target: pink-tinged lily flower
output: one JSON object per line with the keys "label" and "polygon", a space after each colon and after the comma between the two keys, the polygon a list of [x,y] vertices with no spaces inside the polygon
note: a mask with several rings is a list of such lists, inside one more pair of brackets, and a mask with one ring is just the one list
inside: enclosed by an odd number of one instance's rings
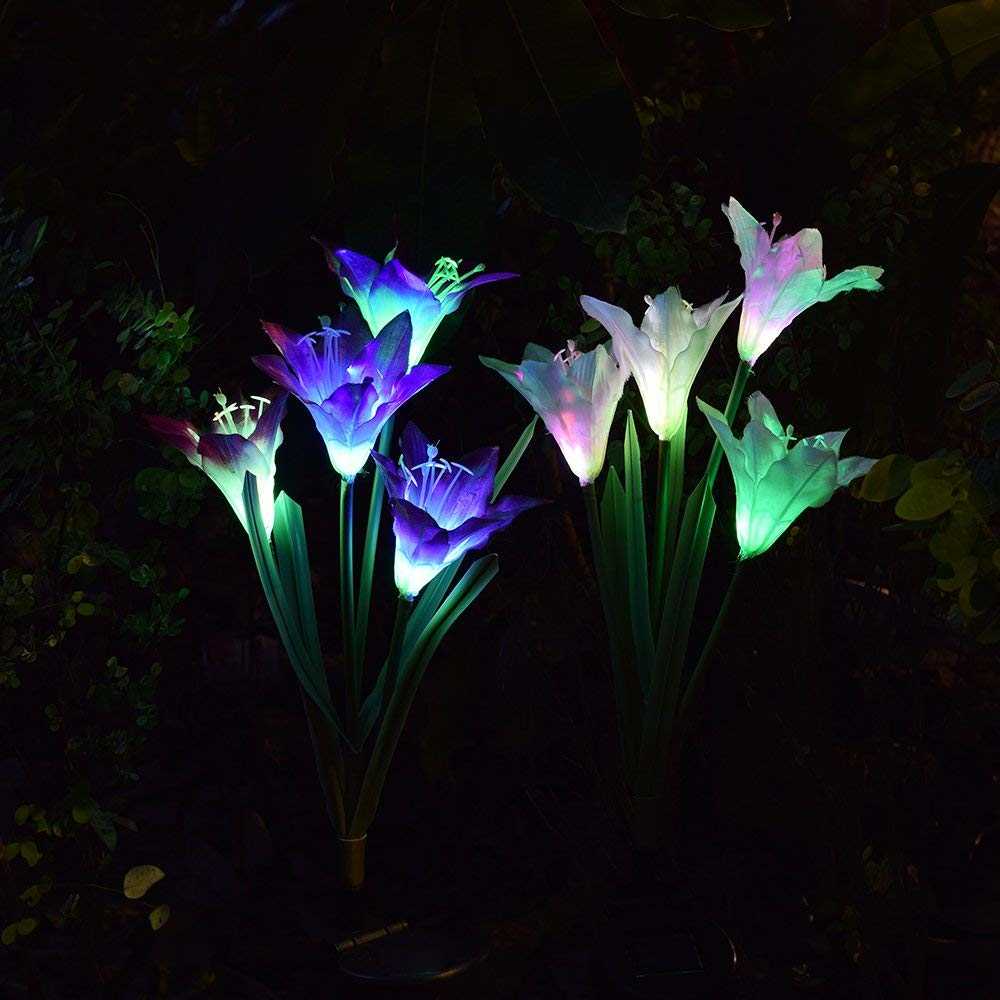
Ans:
{"label": "pink-tinged lily flower", "polygon": [[491,504],[498,459],[497,447],[478,449],[459,460],[449,461],[439,457],[439,451],[412,422],[403,431],[399,464],[374,451],[373,457],[383,471],[390,502],[396,539],[395,582],[401,595],[411,600],[443,569],[469,551],[484,546],[495,532],[508,526],[518,514],[545,501],[509,495]]}
{"label": "pink-tinged lily flower", "polygon": [[271,400],[262,396],[251,396],[252,403],[229,403],[221,391],[214,395],[221,409],[212,417],[219,430],[200,434],[190,422],[154,415],[145,416],[146,423],[165,443],[180,450],[191,464],[205,472],[221,491],[246,530],[247,518],[243,499],[244,475],[249,472],[256,477],[261,514],[267,534],[271,533],[274,517],[275,454],[282,441],[281,422],[286,411],[287,393],[279,393]]}
{"label": "pink-tinged lily flower", "polygon": [[410,312],[413,330],[408,363],[410,367],[419,363],[440,323],[448,315],[456,310],[467,292],[482,284],[519,277],[509,272],[484,273],[485,266],[480,264],[461,274],[458,267],[462,262],[444,256],[438,260],[430,277],[425,281],[410,271],[397,260],[389,258],[383,266],[368,257],[348,249],[331,249],[324,247],[328,264],[339,278],[344,293],[354,300],[374,335],[378,336],[389,321],[403,311]]}
{"label": "pink-tinged lily flower", "polygon": [[603,344],[586,353],[576,350],[574,341],[568,341],[567,347],[554,354],[537,344],[527,344],[521,364],[510,364],[492,358],[480,357],[481,362],[501,374],[529,403],[541,417],[558,444],[568,464],[583,486],[590,484],[599,476],[604,464],[611,424],[629,374],[628,367],[617,363],[613,354]]}
{"label": "pink-tinged lily flower", "polygon": [[810,507],[821,507],[829,501],[836,490],[868,472],[877,460],[862,457],[840,458],[840,449],[847,431],[831,432],[801,439],[791,447],[793,427],[783,428],[769,399],[758,391],[749,396],[747,402],[750,418],[740,439],[736,437],[722,413],[699,399],[697,403],[722,445],[732,472],[736,494],[736,530],[742,560],[761,555],[786,531],[800,514]]}
{"label": "pink-tinged lily flower", "polygon": [[304,335],[292,333],[273,323],[262,324],[282,356],[257,356],[251,360],[278,384],[292,393],[308,408],[327,447],[332,466],[348,482],[363,468],[386,421],[407,401],[450,368],[438,365],[418,365],[407,371],[411,344],[411,325],[408,313],[401,313],[387,323],[376,339],[362,323],[353,323],[344,315],[349,329],[326,328]]}
{"label": "pink-tinged lily flower", "polygon": [[859,266],[843,271],[828,280],[822,259],[822,236],[818,230],[809,228],[775,241],[775,232],[781,220],[780,214],[774,214],[770,233],[732,197],[722,208],[730,223],[746,277],[746,284],[738,338],[738,350],[741,358],[751,366],[797,316],[815,303],[828,301],[840,293],[853,289],[877,291],[883,288],[877,279],[884,273],[881,267]]}
{"label": "pink-tinged lily flower", "polygon": [[584,311],[603,326],[612,337],[615,354],[631,372],[638,385],[650,427],[661,441],[669,441],[679,430],[686,416],[689,394],[696,376],[718,333],[742,297],[725,302],[725,294],[703,306],[696,308],[684,301],[675,286],[653,298],[646,296],[648,306],[639,329],[635,326],[628,312],[620,307],[589,296],[582,296],[579,300]]}

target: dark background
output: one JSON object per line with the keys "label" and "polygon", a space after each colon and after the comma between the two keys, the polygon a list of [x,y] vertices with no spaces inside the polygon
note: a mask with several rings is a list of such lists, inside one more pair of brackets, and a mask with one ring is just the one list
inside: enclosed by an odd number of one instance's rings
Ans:
{"label": "dark background", "polygon": [[[203,420],[217,386],[232,395],[266,388],[248,357],[268,349],[259,318],[305,330],[342,299],[312,236],[429,272],[442,254],[523,275],[476,291],[437,334],[430,357],[454,368],[406,409],[448,455],[516,440],[529,410],[476,356],[519,357],[524,343],[598,342],[575,300],[585,291],[641,312],[643,296],[675,283],[697,304],[744,281],[720,204],[733,194],[760,220],[780,211],[783,233],[819,226],[830,273],[862,263],[885,267],[884,293],[845,295],[802,316],[761,360],[754,382],[804,435],[850,425],[847,454],[901,455],[882,475],[809,512],[769,554],[750,565],[714,664],[703,717],[684,762],[684,811],[672,853],[698,908],[732,935],[740,955],[733,997],[991,997],[1000,913],[996,639],[1000,638],[997,355],[1000,152],[1000,13],[993,3],[620,0],[346,3],[330,0],[38,4],[0,1],[0,311],[4,389],[0,393],[0,839],[0,991],[9,996],[335,996],[333,945],[363,917],[335,891],[333,835],[325,819],[300,705],[240,530],[221,498],[177,455],[161,454],[138,418],[150,410]],[[456,917],[490,936],[489,976],[457,996],[589,998],[594,916],[634,875],[619,813],[612,701],[580,493],[551,441],[539,433],[510,488],[552,500],[495,539],[501,574],[442,646],[408,723],[370,839],[364,922]],[[292,405],[278,478],[306,511],[324,639],[336,648],[335,481],[307,415]],[[727,473],[695,633],[709,628],[736,552]],[[719,406],[736,365],[735,330],[726,328],[708,359],[696,392]],[[167,875],[142,901],[126,901],[121,878],[135,864],[157,864]],[[388,642],[392,573],[382,564],[370,643]],[[898,506],[922,474],[946,500]],[[705,434],[691,419],[689,483],[707,455]],[[148,915],[164,903],[170,920],[153,932]]]}

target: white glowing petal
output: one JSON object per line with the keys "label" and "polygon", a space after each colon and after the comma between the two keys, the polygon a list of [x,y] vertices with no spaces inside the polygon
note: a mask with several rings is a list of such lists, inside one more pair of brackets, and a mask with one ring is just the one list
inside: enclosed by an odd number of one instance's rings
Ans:
{"label": "white glowing petal", "polygon": [[330,461],[335,470],[345,479],[351,481],[366,464],[375,442],[368,442],[358,445],[346,446],[334,441],[326,441]]}
{"label": "white glowing petal", "polygon": [[415,598],[427,584],[437,576],[448,563],[442,564],[430,564],[412,563],[401,551],[397,542],[394,563],[394,575],[395,583],[400,594],[410,599]]}

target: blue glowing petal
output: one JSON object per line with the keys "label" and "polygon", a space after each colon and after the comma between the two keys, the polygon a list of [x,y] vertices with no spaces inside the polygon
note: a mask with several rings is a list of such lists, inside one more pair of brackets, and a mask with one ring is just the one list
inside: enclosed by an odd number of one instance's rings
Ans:
{"label": "blue glowing petal", "polygon": [[355,299],[359,296],[367,296],[372,284],[380,269],[380,265],[374,260],[364,255],[345,248],[332,250],[323,245],[328,264],[341,280],[345,293]]}
{"label": "blue glowing petal", "polygon": [[[441,526],[451,530],[471,518],[485,516],[493,487],[498,461],[499,448],[494,447],[481,449],[451,463],[451,471],[443,474],[424,507]],[[417,487],[411,485],[410,492],[417,493]]]}
{"label": "blue glowing petal", "polygon": [[378,337],[366,345],[355,358],[350,366],[350,373],[353,378],[371,378],[379,384],[385,383],[390,384],[395,382],[405,375],[408,365],[412,332],[411,320],[408,312],[402,312],[397,315],[383,328]]}

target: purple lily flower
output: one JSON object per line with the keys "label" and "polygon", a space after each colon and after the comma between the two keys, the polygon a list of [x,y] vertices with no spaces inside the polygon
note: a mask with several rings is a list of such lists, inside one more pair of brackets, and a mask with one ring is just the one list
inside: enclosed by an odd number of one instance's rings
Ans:
{"label": "purple lily flower", "polygon": [[763,353],[795,318],[815,303],[828,301],[840,293],[856,288],[871,291],[883,289],[878,280],[884,269],[871,266],[859,266],[843,271],[828,280],[822,258],[822,237],[818,229],[808,228],[775,241],[775,232],[781,220],[780,214],[774,214],[770,233],[732,197],[728,204],[721,206],[730,223],[746,277],[746,284],[738,336],[738,349],[741,359],[752,366]]}
{"label": "purple lily flower", "polygon": [[403,311],[409,311],[412,323],[412,338],[408,363],[411,367],[419,363],[443,318],[456,310],[467,292],[482,284],[518,277],[514,272],[483,273],[486,265],[478,264],[462,275],[458,270],[462,261],[444,257],[438,260],[430,277],[425,281],[390,256],[383,266],[366,256],[348,249],[330,249],[323,246],[330,269],[339,277],[343,292],[354,300],[374,335],[379,336],[388,322]]}
{"label": "purple lily flower", "polygon": [[376,452],[373,456],[385,476],[396,539],[395,581],[401,595],[412,600],[439,572],[471,550],[484,546],[495,532],[509,525],[518,514],[545,501],[511,495],[491,504],[498,459],[498,448],[483,448],[466,455],[459,461],[448,461],[439,457],[438,448],[411,422],[403,430],[399,464]]}
{"label": "purple lily flower", "polygon": [[[245,529],[248,525],[243,496],[245,474],[250,471],[257,479],[261,515],[269,537],[273,526],[274,510],[275,454],[282,441],[281,422],[286,411],[287,393],[280,392],[272,400],[262,396],[250,396],[254,403],[228,403],[221,391],[214,395],[221,409],[212,418],[221,430],[200,434],[191,422],[157,415],[147,415],[145,419],[149,427],[167,444],[180,450],[191,464],[205,472],[225,496]],[[238,409],[242,415],[234,415]]]}
{"label": "purple lily flower", "polygon": [[350,482],[365,464],[385,423],[405,402],[450,368],[438,365],[419,365],[407,370],[411,344],[411,322],[408,313],[401,313],[388,322],[377,339],[360,323],[347,323],[353,329],[326,329],[303,335],[292,333],[273,323],[262,324],[282,356],[256,356],[251,360],[281,386],[296,396],[309,410],[326,445],[331,464],[344,479]]}

